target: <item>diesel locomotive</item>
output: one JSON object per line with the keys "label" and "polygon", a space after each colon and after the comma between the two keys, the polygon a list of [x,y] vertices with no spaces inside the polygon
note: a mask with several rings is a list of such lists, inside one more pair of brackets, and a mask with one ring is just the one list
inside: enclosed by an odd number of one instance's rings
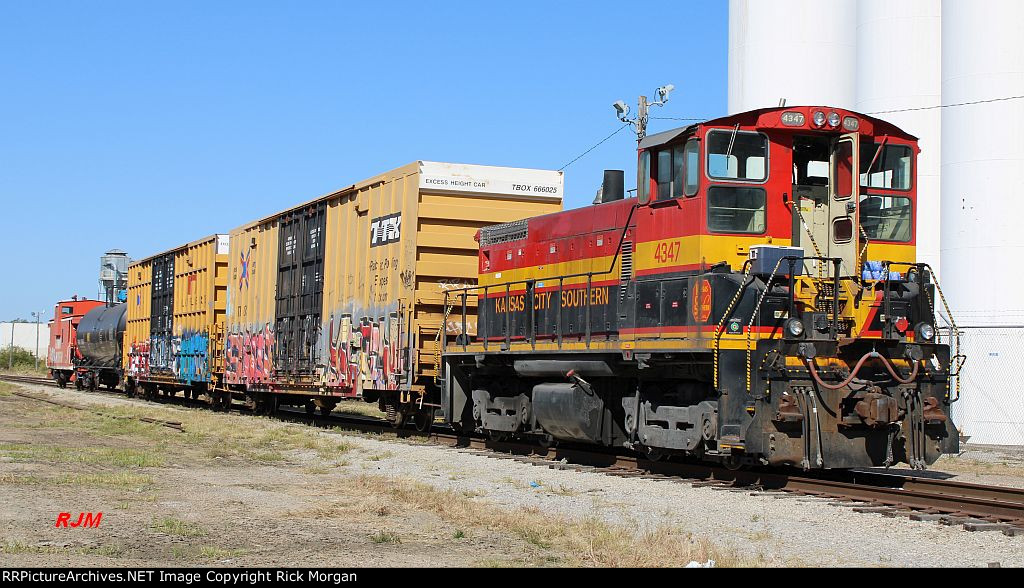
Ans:
{"label": "diesel locomotive", "polygon": [[930,266],[916,261],[914,219],[918,203],[915,180],[916,138],[883,120],[836,107],[774,107],[733,115],[645,137],[638,143],[637,196],[624,199],[622,180],[609,173],[596,205],[485,227],[479,231],[478,285],[446,291],[444,319],[458,327],[444,330],[437,400],[447,422],[462,430],[549,443],[578,442],[636,449],[652,458],[691,456],[736,467],[753,464],[821,469],[884,466],[902,462],[919,469],[958,449],[959,438],[949,414],[958,392],[951,383],[962,360],[936,339],[936,313],[949,311]]}

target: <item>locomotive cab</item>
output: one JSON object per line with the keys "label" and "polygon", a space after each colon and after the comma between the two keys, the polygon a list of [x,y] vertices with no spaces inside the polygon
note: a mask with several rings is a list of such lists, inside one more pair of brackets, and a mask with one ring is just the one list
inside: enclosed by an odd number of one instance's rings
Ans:
{"label": "locomotive cab", "polygon": [[448,293],[447,305],[465,320],[475,309],[479,333],[445,344],[442,402],[448,420],[459,427],[500,435],[631,447],[650,455],[690,455],[736,464],[798,465],[808,469],[889,466],[901,461],[920,468],[957,449],[958,437],[949,418],[951,376],[959,359],[935,341],[935,317],[942,297],[928,265],[916,263],[914,230],[916,138],[883,121],[843,109],[800,107],[757,110],[648,136],[638,143],[637,197],[485,228],[480,233],[480,286]]}

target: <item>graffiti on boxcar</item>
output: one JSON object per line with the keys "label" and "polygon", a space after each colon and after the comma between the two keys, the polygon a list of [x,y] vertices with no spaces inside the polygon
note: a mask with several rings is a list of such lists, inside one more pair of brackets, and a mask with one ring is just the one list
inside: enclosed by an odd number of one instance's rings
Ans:
{"label": "graffiti on boxcar", "polygon": [[353,392],[358,393],[365,389],[388,390],[397,390],[402,372],[401,333],[401,322],[397,311],[376,319],[365,316],[354,322],[351,314],[342,314],[336,320],[333,315],[329,320],[328,335],[329,363],[321,372],[321,380],[324,385],[350,388]]}
{"label": "graffiti on boxcar", "polygon": [[150,372],[169,371],[173,371],[174,363],[174,344],[173,337],[168,336],[164,337],[150,337],[149,368]]}
{"label": "graffiti on boxcar", "polygon": [[137,378],[145,377],[149,375],[149,367],[150,347],[149,340],[138,342],[133,342],[129,351],[127,371],[130,376]]}
{"label": "graffiti on boxcar", "polygon": [[272,327],[269,323],[260,328],[252,329],[246,329],[244,333],[231,333],[225,339],[225,378],[228,384],[259,383],[270,381],[272,375],[275,344],[275,334]]}
{"label": "graffiti on boxcar", "polygon": [[175,356],[174,371],[177,379],[186,383],[209,381],[210,377],[208,359],[208,350],[209,338],[206,332],[185,331],[182,336],[174,338]]}

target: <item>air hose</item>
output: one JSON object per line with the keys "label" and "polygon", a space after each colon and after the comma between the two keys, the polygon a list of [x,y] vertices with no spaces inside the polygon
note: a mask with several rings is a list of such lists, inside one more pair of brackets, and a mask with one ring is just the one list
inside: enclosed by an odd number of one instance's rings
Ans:
{"label": "air hose", "polygon": [[905,379],[900,377],[893,367],[889,360],[874,350],[863,355],[851,371],[849,376],[839,384],[828,384],[821,379],[817,371],[813,358],[808,358],[805,360],[812,376],[816,383],[823,388],[834,391],[848,386],[856,377],[865,362],[870,359],[880,359],[888,372],[896,381],[902,384],[909,384],[915,381],[919,371],[919,362],[914,360],[912,370],[909,376]]}

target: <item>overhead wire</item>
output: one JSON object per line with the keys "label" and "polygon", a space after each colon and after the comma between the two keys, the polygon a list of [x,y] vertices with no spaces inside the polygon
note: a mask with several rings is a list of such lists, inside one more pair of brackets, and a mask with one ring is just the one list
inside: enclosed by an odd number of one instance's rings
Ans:
{"label": "overhead wire", "polygon": [[[1017,95],[1004,97],[929,106],[877,111],[865,113],[871,115],[875,115],[939,109],[1015,100],[1024,99],[1024,95]],[[573,159],[561,167],[558,171],[563,171],[571,165],[588,154],[623,130],[629,123],[625,123],[615,131]],[[650,117],[651,120],[667,120],[695,122],[708,120],[712,117]]]}

